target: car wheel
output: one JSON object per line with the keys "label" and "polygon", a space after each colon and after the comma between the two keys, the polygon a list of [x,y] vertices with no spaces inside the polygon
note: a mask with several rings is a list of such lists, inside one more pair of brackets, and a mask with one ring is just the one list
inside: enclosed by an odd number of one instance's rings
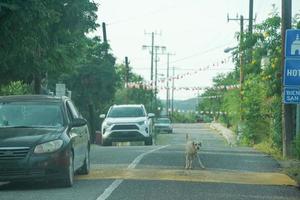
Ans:
{"label": "car wheel", "polygon": [[70,151],[69,160],[69,165],[66,173],[66,177],[63,179],[61,183],[63,187],[72,187],[74,180],[74,168],[73,155],[72,151]]}
{"label": "car wheel", "polygon": [[146,146],[151,145],[153,144],[152,136],[148,136],[150,137],[147,137],[145,141],[145,145],[148,145]]}
{"label": "car wheel", "polygon": [[89,174],[90,170],[90,152],[89,147],[86,152],[85,159],[84,158],[84,163],[78,172],[78,174],[82,175],[86,175]]}
{"label": "car wheel", "polygon": [[112,142],[108,140],[102,140],[102,146],[112,146]]}

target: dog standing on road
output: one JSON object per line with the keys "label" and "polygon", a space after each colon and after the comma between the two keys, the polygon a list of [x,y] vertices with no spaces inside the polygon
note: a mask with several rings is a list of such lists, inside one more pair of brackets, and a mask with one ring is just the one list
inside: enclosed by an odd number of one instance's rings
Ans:
{"label": "dog standing on road", "polygon": [[202,142],[197,142],[189,139],[189,137],[187,133],[186,136],[186,163],[185,168],[188,169],[192,169],[193,165],[193,161],[197,156],[199,164],[202,169],[204,169],[205,168],[201,161],[199,157],[198,152],[199,151],[202,144],[200,143]]}

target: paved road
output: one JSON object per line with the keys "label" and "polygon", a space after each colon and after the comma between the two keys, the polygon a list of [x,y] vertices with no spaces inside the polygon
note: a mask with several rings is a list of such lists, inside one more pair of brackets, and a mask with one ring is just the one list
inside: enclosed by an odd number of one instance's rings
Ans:
{"label": "paved road", "polygon": [[[252,200],[264,199],[277,200],[287,199],[300,200],[300,190],[294,186],[294,182],[285,175],[280,173],[280,169],[278,163],[267,155],[257,152],[251,148],[229,147],[221,136],[208,128],[206,124],[176,124],[174,134],[161,134],[157,136],[156,145],[152,146],[117,146],[109,147],[93,146],[91,154],[92,168],[90,175],[84,176],[77,176],[74,186],[70,188],[59,188],[45,184],[5,184],[0,187],[0,200],[13,200],[17,199],[28,200],[43,199],[101,200],[107,199],[112,200],[157,199],[155,200],[210,199],[235,200],[239,199]],[[186,132],[193,138],[202,141],[203,146],[200,153],[200,158],[207,169],[203,170],[196,163],[194,170],[184,170],[184,148]]]}

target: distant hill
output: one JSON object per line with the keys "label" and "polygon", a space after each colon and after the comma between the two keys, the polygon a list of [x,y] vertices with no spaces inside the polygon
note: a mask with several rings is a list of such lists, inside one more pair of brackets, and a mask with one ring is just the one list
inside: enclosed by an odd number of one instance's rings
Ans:
{"label": "distant hill", "polygon": [[[196,107],[198,103],[198,99],[196,98],[190,98],[192,99],[182,100],[174,100],[174,109],[179,110],[177,109],[187,111],[191,110],[195,110]],[[165,107],[166,101],[167,100],[161,100],[161,103],[162,101],[164,107]]]}

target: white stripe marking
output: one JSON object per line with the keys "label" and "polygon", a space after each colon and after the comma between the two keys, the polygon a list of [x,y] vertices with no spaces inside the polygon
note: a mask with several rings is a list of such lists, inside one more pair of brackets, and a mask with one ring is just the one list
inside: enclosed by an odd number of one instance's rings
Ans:
{"label": "white stripe marking", "polygon": [[111,194],[123,181],[124,180],[115,180],[109,187],[105,189],[105,191],[96,199],[99,200],[106,200]]}
{"label": "white stripe marking", "polygon": [[[107,187],[104,191],[96,200],[105,200],[111,195],[114,190],[118,188],[118,186],[125,180],[123,179],[118,179],[114,181],[113,182],[109,187]],[[142,159],[142,158],[148,154],[152,153],[161,149],[165,148],[170,145],[165,145],[167,146],[164,146],[154,149],[151,150],[143,153],[136,157],[131,164],[129,164],[127,168],[130,169],[134,169],[137,165]]]}

